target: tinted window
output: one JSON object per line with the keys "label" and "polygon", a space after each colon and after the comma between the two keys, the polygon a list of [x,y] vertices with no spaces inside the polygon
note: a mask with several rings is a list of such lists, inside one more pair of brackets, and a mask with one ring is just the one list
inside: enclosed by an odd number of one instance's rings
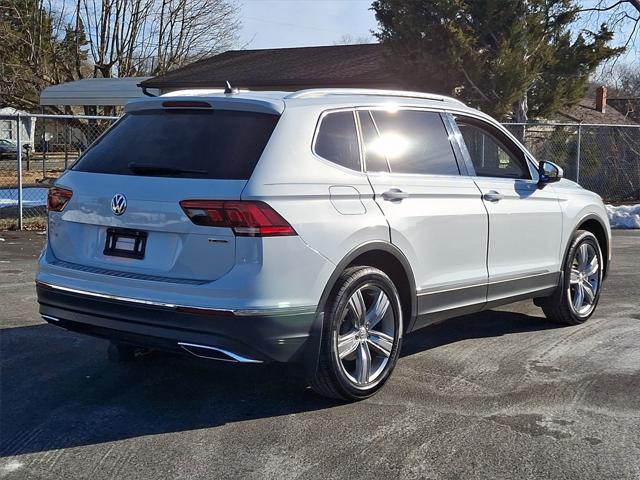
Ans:
{"label": "tinted window", "polygon": [[320,156],[336,164],[355,170],[360,170],[360,166],[359,149],[353,112],[349,111],[329,113],[323,117],[315,143],[315,152]]}
{"label": "tinted window", "polygon": [[380,151],[379,144],[379,136],[370,114],[368,111],[359,111],[358,114],[363,140],[363,148],[365,157],[366,169],[371,172],[389,172],[388,164],[384,153]]}
{"label": "tinted window", "polygon": [[279,117],[275,115],[251,112],[217,110],[213,111],[195,110],[147,110],[142,112],[135,112],[127,115],[102,137],[79,159],[72,169],[87,172],[129,175],[135,173],[141,175],[156,175],[178,177],[226,179],[249,179],[274,129]]}
{"label": "tinted window", "polygon": [[509,146],[512,142],[498,130],[472,119],[455,118],[461,132],[476,172],[476,175],[486,177],[525,178],[530,178],[530,174],[525,162],[523,153],[513,145]]}
{"label": "tinted window", "polygon": [[396,112],[378,111],[371,111],[380,133],[380,148],[386,155],[389,161],[392,172],[400,173],[458,175],[459,171],[450,141],[445,127],[439,114],[434,112],[406,110]]}

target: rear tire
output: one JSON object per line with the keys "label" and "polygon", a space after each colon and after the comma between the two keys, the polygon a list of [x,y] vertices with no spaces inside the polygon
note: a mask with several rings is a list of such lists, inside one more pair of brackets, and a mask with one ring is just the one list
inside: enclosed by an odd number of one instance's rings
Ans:
{"label": "rear tire", "polygon": [[360,266],[346,269],[339,278],[327,302],[325,313],[317,371],[311,381],[312,388],[321,395],[342,400],[351,401],[364,399],[372,395],[384,385],[396,364],[402,341],[402,331],[403,325],[402,310],[397,289],[389,277],[383,271],[372,267]]}
{"label": "rear tire", "polygon": [[542,308],[547,318],[557,323],[568,325],[576,325],[586,322],[593,314],[599,301],[603,275],[603,259],[601,249],[597,239],[590,231],[578,230],[574,235],[564,265],[562,281],[555,293],[551,297],[536,299],[536,304]]}

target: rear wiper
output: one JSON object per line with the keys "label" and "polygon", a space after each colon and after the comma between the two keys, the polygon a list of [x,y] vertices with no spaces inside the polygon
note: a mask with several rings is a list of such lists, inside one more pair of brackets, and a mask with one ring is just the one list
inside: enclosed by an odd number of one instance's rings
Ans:
{"label": "rear wiper", "polygon": [[209,173],[203,170],[187,169],[160,166],[151,164],[133,163],[129,163],[128,166],[129,170],[133,173],[143,175],[145,174],[150,175],[156,175],[160,176],[167,175],[191,174],[200,175],[206,175]]}

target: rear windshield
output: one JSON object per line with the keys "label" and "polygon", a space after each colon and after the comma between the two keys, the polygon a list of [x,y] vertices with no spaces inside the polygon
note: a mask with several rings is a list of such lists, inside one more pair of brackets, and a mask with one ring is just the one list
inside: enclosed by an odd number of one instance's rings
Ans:
{"label": "rear windshield", "polygon": [[278,115],[251,112],[222,110],[146,110],[128,114],[87,150],[72,168],[78,171],[110,174],[220,179],[249,179],[279,119]]}

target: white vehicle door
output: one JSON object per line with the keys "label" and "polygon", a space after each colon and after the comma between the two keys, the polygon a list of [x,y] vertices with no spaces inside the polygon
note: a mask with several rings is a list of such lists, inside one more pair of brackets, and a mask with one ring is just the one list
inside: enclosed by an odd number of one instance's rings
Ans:
{"label": "white vehicle door", "polygon": [[390,110],[359,110],[358,115],[366,168],[377,202],[389,224],[391,241],[403,251],[412,266],[418,292],[418,315],[417,328],[438,319],[458,313],[467,313],[481,309],[486,300],[487,270],[486,261],[488,234],[488,218],[479,190],[467,172],[460,157],[458,146],[453,140],[448,118],[439,112],[413,109]]}
{"label": "white vehicle door", "polygon": [[499,127],[479,118],[455,114],[453,118],[461,134],[458,138],[467,157],[468,168],[475,171],[474,179],[481,191],[483,200],[489,215],[489,235],[488,264],[489,278],[488,299],[489,305],[497,304],[506,299],[557,286],[561,261],[562,213],[556,192],[551,184],[539,189],[537,174],[527,158],[527,153]]}

